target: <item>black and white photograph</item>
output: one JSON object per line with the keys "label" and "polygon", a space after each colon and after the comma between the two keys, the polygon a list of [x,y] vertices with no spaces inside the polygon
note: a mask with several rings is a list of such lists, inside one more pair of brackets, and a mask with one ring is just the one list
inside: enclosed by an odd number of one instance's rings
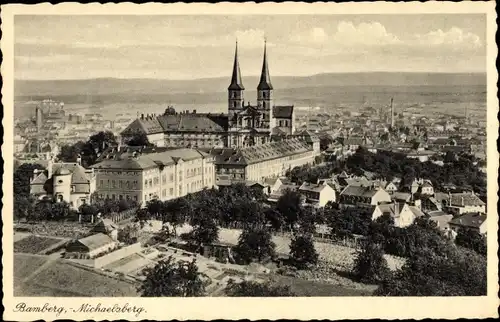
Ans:
{"label": "black and white photograph", "polygon": [[[496,179],[499,160],[497,150],[486,142],[498,137],[497,101],[489,102],[490,64],[487,13],[420,13],[416,12],[279,14],[276,10],[256,13],[172,14],[166,9],[152,14],[104,12],[100,14],[58,13],[16,14],[12,16],[12,66],[12,81],[12,101],[3,100],[4,109],[11,108],[12,135],[2,148],[5,175],[10,177],[12,193],[12,215],[3,211],[3,221],[12,220],[11,241],[2,248],[13,247],[12,296],[25,299],[13,311],[50,313],[51,303],[30,307],[29,298],[61,298],[282,297],[292,298],[317,297],[485,297],[497,292],[498,282],[489,287],[488,263],[496,263],[497,210]],[[102,304],[78,303],[59,310],[93,314],[116,312]]]}

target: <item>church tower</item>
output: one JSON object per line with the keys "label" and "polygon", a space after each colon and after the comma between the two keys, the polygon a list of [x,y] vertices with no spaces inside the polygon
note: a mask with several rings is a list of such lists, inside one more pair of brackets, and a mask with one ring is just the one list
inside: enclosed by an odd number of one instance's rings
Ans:
{"label": "church tower", "polygon": [[235,114],[243,108],[243,92],[245,89],[242,83],[241,74],[239,65],[238,54],[238,44],[236,41],[236,46],[233,67],[231,82],[228,88],[228,109],[229,123],[229,127],[232,128],[237,126],[236,121],[234,118]]}
{"label": "church tower", "polygon": [[271,127],[271,123],[272,117],[271,113],[272,111],[272,101],[273,87],[271,83],[268,65],[267,60],[267,44],[265,40],[263,62],[262,69],[259,83],[257,89],[257,97],[258,109],[263,115],[264,127]]}

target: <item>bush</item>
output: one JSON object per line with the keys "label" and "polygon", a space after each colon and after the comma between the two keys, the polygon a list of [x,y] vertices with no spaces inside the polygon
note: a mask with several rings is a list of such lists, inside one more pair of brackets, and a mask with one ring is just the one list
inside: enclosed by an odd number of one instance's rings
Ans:
{"label": "bush", "polygon": [[311,236],[297,236],[291,241],[290,250],[290,255],[296,267],[301,268],[305,268],[310,265],[316,265],[318,261],[319,256],[316,250],[315,250],[313,241]]}
{"label": "bush", "polygon": [[383,256],[384,254],[380,245],[375,244],[371,241],[365,243],[362,248],[358,253],[354,262],[353,275],[355,277],[364,283],[379,283],[387,279],[391,274],[386,260]]}

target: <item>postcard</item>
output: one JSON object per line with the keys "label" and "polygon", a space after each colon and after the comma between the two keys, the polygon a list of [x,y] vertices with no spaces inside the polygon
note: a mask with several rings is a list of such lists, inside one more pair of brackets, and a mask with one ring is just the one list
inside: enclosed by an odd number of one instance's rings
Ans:
{"label": "postcard", "polygon": [[2,27],[3,183],[3,300],[5,320],[89,320],[338,319],[498,318],[498,152],[496,146],[498,127],[496,16],[494,2],[436,2],[418,3],[268,3],[86,4],[74,3],[2,6]]}

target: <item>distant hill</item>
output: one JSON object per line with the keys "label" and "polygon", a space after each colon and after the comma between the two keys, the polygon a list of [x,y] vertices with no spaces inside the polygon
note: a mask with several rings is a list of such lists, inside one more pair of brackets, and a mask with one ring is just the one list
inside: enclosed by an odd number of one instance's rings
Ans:
{"label": "distant hill", "polygon": [[[83,97],[110,97],[122,94],[126,96],[167,95],[192,94],[194,99],[198,97],[203,98],[208,94],[225,92],[229,82],[229,77],[225,77],[184,80],[149,79],[125,79],[105,78],[78,80],[15,80],[15,86],[14,90],[16,98],[43,97],[72,97],[76,96]],[[344,73],[338,74],[328,73],[302,77],[272,77],[272,81],[276,90],[286,91],[290,89],[313,88],[320,87],[327,88],[349,86],[403,86],[407,87],[416,86],[481,86],[486,85],[486,74],[482,73],[453,74],[437,73],[395,73],[376,72],[372,73]],[[247,90],[254,90],[258,82],[258,76],[243,77],[243,82]]]}

